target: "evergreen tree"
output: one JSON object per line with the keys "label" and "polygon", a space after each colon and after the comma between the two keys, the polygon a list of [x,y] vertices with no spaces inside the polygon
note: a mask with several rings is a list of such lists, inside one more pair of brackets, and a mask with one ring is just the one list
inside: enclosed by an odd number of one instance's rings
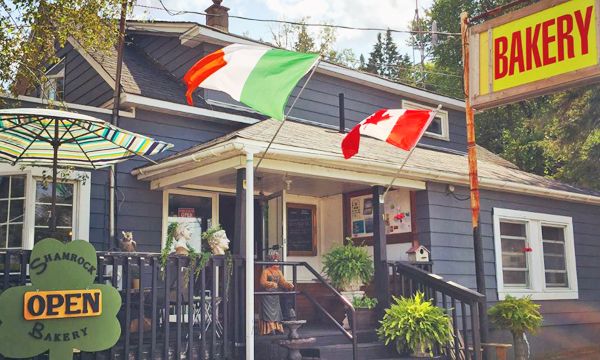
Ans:
{"label": "evergreen tree", "polygon": [[383,49],[383,60],[382,64],[381,75],[394,80],[398,78],[398,70],[397,66],[399,62],[400,56],[396,45],[393,40],[390,29],[387,29],[385,37],[385,41]]}
{"label": "evergreen tree", "polygon": [[382,65],[384,64],[384,44],[381,33],[378,33],[376,42],[373,47],[373,49],[370,54],[367,65],[365,70],[374,74],[383,75],[383,69]]}
{"label": "evergreen tree", "polygon": [[359,58],[359,62],[358,69],[365,72],[367,67],[365,58],[363,54],[361,54]]}

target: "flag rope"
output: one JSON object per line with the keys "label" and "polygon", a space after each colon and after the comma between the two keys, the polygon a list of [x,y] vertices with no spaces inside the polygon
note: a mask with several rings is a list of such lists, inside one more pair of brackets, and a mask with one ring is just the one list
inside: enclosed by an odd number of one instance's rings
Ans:
{"label": "flag rope", "polygon": [[[401,171],[406,164],[408,160],[417,146],[417,144],[415,144],[415,145],[410,151],[402,164],[399,168],[389,184],[386,189],[383,195],[380,196],[379,201],[380,203],[384,203],[385,199],[385,197],[399,176]],[[431,118],[430,116],[430,123],[435,117],[441,108],[441,103],[432,113]]]}
{"label": "flag rope", "polygon": [[309,76],[303,85],[298,94],[294,100],[290,108],[284,116],[278,128],[258,162],[255,168],[255,172],[258,169],[261,163],[276,137],[280,131],[285,121],[291,112],[300,96],[315,72],[322,58],[322,55],[320,55],[317,60]]}

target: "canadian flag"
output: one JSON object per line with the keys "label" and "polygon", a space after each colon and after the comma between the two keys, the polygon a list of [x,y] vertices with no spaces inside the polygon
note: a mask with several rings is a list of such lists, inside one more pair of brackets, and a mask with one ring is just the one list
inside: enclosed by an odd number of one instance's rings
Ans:
{"label": "canadian flag", "polygon": [[404,150],[409,151],[417,144],[435,116],[438,110],[418,110],[396,109],[389,109],[378,111],[355,126],[353,130],[348,133],[342,142],[342,150],[345,158],[348,159],[358,153],[361,135],[367,135],[387,142]]}

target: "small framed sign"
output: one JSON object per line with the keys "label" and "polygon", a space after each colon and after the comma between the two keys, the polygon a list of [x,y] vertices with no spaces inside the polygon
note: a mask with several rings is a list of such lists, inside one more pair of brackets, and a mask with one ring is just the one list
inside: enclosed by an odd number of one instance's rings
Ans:
{"label": "small framed sign", "polygon": [[316,229],[317,225],[316,216],[316,205],[301,204],[287,203],[287,256],[317,256],[317,234]]}
{"label": "small framed sign", "polygon": [[196,217],[195,212],[195,208],[178,208],[178,217],[194,218]]}

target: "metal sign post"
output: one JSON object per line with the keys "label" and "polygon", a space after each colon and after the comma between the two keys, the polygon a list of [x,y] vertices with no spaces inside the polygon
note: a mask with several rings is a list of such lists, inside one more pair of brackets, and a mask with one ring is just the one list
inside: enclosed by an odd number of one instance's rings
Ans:
{"label": "metal sign post", "polygon": [[464,77],[464,82],[466,113],[467,140],[469,173],[470,195],[471,200],[474,252],[476,273],[477,291],[484,295],[484,299],[479,305],[479,315],[481,334],[481,343],[488,343],[488,336],[487,301],[485,297],[486,293],[484,262],[480,223],[480,213],[479,190],[476,147],[474,120],[474,112],[470,102],[469,93],[469,58],[468,25],[468,14],[464,11],[461,15],[461,29],[463,53]]}

